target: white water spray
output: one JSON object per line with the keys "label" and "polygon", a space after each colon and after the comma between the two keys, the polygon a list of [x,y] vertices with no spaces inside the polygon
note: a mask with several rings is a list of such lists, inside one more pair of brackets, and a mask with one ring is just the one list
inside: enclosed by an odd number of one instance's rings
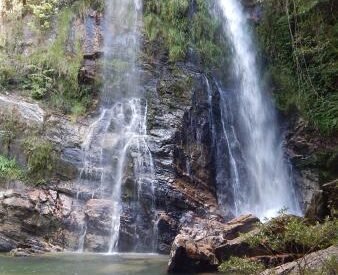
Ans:
{"label": "white water spray", "polygon": [[[83,166],[80,177],[80,190],[85,188],[92,193],[91,197],[100,199],[111,200],[111,224],[110,237],[108,243],[108,253],[118,253],[121,223],[120,221],[123,210],[122,193],[123,187],[127,180],[132,181],[137,194],[134,198],[136,207],[131,211],[135,217],[135,235],[138,235],[139,210],[137,207],[141,198],[140,193],[148,191],[152,197],[152,203],[154,199],[154,169],[152,156],[147,144],[147,103],[143,98],[143,94],[139,82],[139,70],[136,65],[139,52],[139,27],[141,23],[142,5],[141,0],[107,0],[104,19],[104,27],[103,90],[101,96],[100,114],[90,127],[89,133],[83,146],[84,155]],[[86,224],[84,224],[80,239],[79,250],[83,251],[86,235],[88,231]],[[153,231],[153,225],[149,223],[148,227]],[[135,242],[134,247],[138,247],[137,240],[131,240]],[[154,207],[153,202],[150,207]],[[152,208],[150,212],[155,212]]]}
{"label": "white water spray", "polygon": [[238,188],[238,184],[237,164],[231,153],[231,148],[229,148],[232,169],[235,173],[234,190],[235,214],[250,213],[254,213],[261,218],[275,216],[280,209],[287,208],[289,212],[299,214],[300,212],[291,178],[288,171],[282,148],[282,140],[278,131],[276,115],[271,103],[264,94],[261,88],[261,79],[257,68],[255,46],[249,30],[246,15],[241,5],[239,0],[218,0],[219,6],[225,19],[225,24],[226,34],[232,45],[233,64],[234,72],[239,84],[238,90],[239,110],[239,124],[243,138],[242,143],[242,150],[247,173],[247,181],[245,184],[250,188]]}

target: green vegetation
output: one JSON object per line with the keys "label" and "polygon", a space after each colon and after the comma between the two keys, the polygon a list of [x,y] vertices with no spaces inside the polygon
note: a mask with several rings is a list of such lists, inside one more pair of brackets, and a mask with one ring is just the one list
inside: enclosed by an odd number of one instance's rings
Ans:
{"label": "green vegetation", "polygon": [[323,133],[329,135],[334,135],[338,130],[338,24],[336,19],[338,15],[338,2],[334,0],[266,0],[263,3],[264,14],[263,19],[258,29],[260,39],[269,63],[268,72],[276,88],[275,93],[278,106],[283,110],[288,111],[296,109],[316,127]]}
{"label": "green vegetation", "polygon": [[100,12],[103,12],[104,10],[105,5],[105,1],[99,0],[78,0],[72,2],[72,7],[75,13],[76,14],[81,18],[82,18],[87,14],[90,9]]}
{"label": "green vegetation", "polygon": [[[8,25],[8,33],[4,33],[0,40],[0,86],[7,91],[14,90],[25,91],[34,99],[41,100],[50,106],[66,113],[71,113],[77,116],[83,114],[86,110],[90,102],[92,91],[95,87],[90,84],[79,84],[79,73],[82,63],[83,58],[80,35],[74,32],[76,18],[83,16],[84,10],[90,6],[101,8],[98,1],[76,1],[71,5],[63,1],[63,4],[53,0],[45,0],[43,1],[27,1],[27,5],[18,13],[25,14],[31,14],[35,20],[33,25],[24,26],[24,19],[13,20],[6,23],[6,28]],[[27,36],[27,32],[29,32],[35,48],[30,45],[26,45],[25,36]],[[55,36],[51,34],[55,32]]]}
{"label": "green vegetation", "polygon": [[30,184],[34,183],[36,185],[45,183],[52,176],[55,171],[57,155],[53,148],[52,144],[46,140],[36,137],[30,137],[25,140],[23,145],[25,153],[27,157],[27,167],[23,168],[19,167],[15,160],[16,159],[10,159],[0,154],[0,183],[9,181],[14,180],[21,180]]}
{"label": "green vegetation", "polygon": [[[219,267],[218,270],[227,274],[239,274],[250,275],[259,274],[266,269],[264,265],[258,262],[253,261],[248,258],[231,257],[228,261],[223,262]],[[320,268],[314,269],[308,267],[306,262],[300,261],[298,267],[299,269],[298,274],[307,275],[318,275],[331,274],[335,274],[338,269],[338,262],[336,257],[332,256],[323,262]]]}
{"label": "green vegetation", "polygon": [[230,257],[230,259],[229,260],[224,262],[220,265],[218,269],[220,272],[224,272],[228,274],[240,274],[249,275],[260,274],[265,268],[263,264],[256,262],[246,258]]}
{"label": "green vegetation", "polygon": [[302,218],[282,214],[278,217],[273,219],[266,223],[258,225],[259,233],[254,235],[246,235],[246,241],[253,247],[263,245],[272,255],[282,253],[294,253],[304,255],[318,250],[323,249],[335,244],[338,244],[338,220],[326,220],[322,223],[311,224]]}
{"label": "green vegetation", "polygon": [[7,158],[4,156],[0,155],[0,183],[18,179],[22,178],[23,174],[23,172],[19,167],[14,159],[11,160]]}
{"label": "green vegetation", "polygon": [[[221,22],[216,19],[210,12],[214,4],[214,1],[197,0],[194,13],[189,14],[189,0],[173,0],[163,1],[149,0],[145,2],[145,30],[146,36],[150,42],[156,42],[161,41],[160,47],[164,47],[168,50],[169,60],[174,62],[185,59],[189,49],[193,49],[199,56],[203,64],[210,67],[219,65],[226,62],[227,50],[226,42],[221,34],[222,26]],[[156,47],[151,48],[156,49]]]}
{"label": "green vegetation", "polygon": [[30,179],[34,179],[37,184],[43,183],[47,178],[52,174],[55,167],[56,157],[52,144],[48,141],[37,137],[30,137],[25,140],[24,145],[25,154],[27,155],[27,165],[28,169],[27,174]]}
{"label": "green vegetation", "polygon": [[0,123],[1,127],[0,136],[0,141],[4,155],[5,154],[9,156],[13,145],[15,150],[23,150],[27,163],[25,166],[20,168],[16,165],[15,160],[8,159],[6,163],[4,157],[0,162],[5,164],[1,167],[13,169],[11,170],[4,170],[0,172],[0,181],[2,180],[7,181],[15,179],[19,179],[30,184],[38,184],[47,182],[50,177],[55,173],[55,169],[58,158],[58,155],[51,142],[42,137],[41,129],[37,129],[20,121],[18,115],[15,111],[8,113],[0,113]]}
{"label": "green vegetation", "polygon": [[[251,232],[241,235],[242,240],[254,249],[265,249],[267,256],[275,256],[289,254],[300,258],[313,252],[338,244],[338,219],[331,220],[327,219],[322,223],[311,223],[304,218],[288,215],[282,210],[279,216],[263,223],[258,223],[254,234]],[[258,259],[252,258],[245,258],[232,257],[227,261],[223,262],[219,267],[219,271],[227,273],[242,274],[259,274],[264,269],[273,267],[273,262],[271,266],[264,266],[268,264]],[[332,274],[328,272],[337,268],[337,258],[329,258],[322,266],[319,270],[310,270],[306,263],[301,259],[298,266],[301,270],[301,274]]]}
{"label": "green vegetation", "polygon": [[56,39],[52,45],[47,45],[45,49],[40,49],[39,52],[33,53],[30,57],[31,66],[29,68],[26,86],[32,91],[32,96],[39,99],[48,96],[53,107],[60,109],[65,112],[71,112],[74,106],[82,102],[85,107],[88,101],[87,90],[80,87],[78,80],[78,76],[81,65],[82,58],[82,54],[79,40],[69,41],[70,28],[72,27],[73,13],[69,8],[64,8],[58,16],[58,34]]}
{"label": "green vegetation", "polygon": [[17,118],[17,114],[14,110],[10,113],[2,112],[0,110],[0,121],[1,129],[0,133],[1,141],[3,148],[8,148],[15,137],[16,134],[22,127],[21,123],[20,123]]}
{"label": "green vegetation", "polygon": [[37,26],[41,28],[42,30],[46,30],[50,29],[52,16],[56,14],[58,10],[57,6],[58,2],[57,0],[43,0],[33,4],[28,4],[28,6],[31,10],[33,15],[36,20],[36,22]]}

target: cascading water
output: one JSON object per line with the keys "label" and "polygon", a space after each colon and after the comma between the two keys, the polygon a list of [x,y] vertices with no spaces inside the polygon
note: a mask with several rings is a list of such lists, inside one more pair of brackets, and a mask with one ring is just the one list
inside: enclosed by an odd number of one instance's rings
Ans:
{"label": "cascading water", "polygon": [[[276,115],[271,102],[264,94],[260,85],[260,78],[256,62],[255,47],[250,33],[246,16],[239,0],[217,0],[221,12],[224,17],[226,34],[232,47],[234,73],[238,83],[237,91],[238,109],[238,115],[236,123],[241,144],[240,153],[238,152],[237,137],[232,127],[223,123],[224,135],[227,139],[230,170],[233,193],[234,214],[254,213],[260,217],[272,217],[281,209],[286,207],[290,213],[300,213],[292,182],[282,150],[282,139],[278,131]],[[223,120],[228,110],[223,107],[227,104],[224,96],[225,91],[218,86]],[[244,161],[245,175],[240,173],[242,162],[239,155],[242,155]],[[233,117],[226,123],[234,124]]]}
{"label": "cascading water", "polygon": [[[84,157],[83,166],[78,184],[81,191],[85,190],[90,193],[92,198],[98,198],[111,201],[111,229],[108,248],[108,253],[117,252],[119,248],[120,229],[121,225],[120,219],[123,211],[122,192],[123,185],[131,181],[136,191],[133,207],[135,235],[138,236],[138,222],[143,214],[138,210],[142,193],[147,193],[152,199],[148,215],[153,216],[154,208],[154,170],[152,156],[147,144],[147,105],[144,99],[139,83],[139,70],[137,66],[137,59],[139,48],[139,29],[141,21],[142,3],[138,0],[106,0],[104,28],[103,90],[101,96],[101,105],[98,118],[91,126],[87,139],[83,145]],[[79,250],[83,251],[88,226],[84,224],[80,236]],[[150,235],[156,231],[153,224],[148,224]],[[127,250],[138,249],[137,238],[133,247]],[[152,240],[157,238],[153,235]],[[155,248],[151,247],[150,252]]]}

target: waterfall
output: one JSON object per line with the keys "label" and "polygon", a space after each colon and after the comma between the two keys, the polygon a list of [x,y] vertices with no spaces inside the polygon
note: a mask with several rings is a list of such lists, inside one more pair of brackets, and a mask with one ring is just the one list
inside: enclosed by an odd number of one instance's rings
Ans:
{"label": "waterfall", "polygon": [[[105,9],[104,22],[104,28],[103,87],[101,95],[99,114],[97,119],[91,124],[89,133],[83,145],[84,158],[78,184],[80,190],[90,192],[92,197],[111,201],[111,224],[110,235],[107,240],[109,253],[118,252],[121,227],[121,216],[124,211],[123,207],[122,192],[124,187],[127,183],[133,185],[133,194],[131,210],[134,216],[133,225],[135,237],[139,235],[140,223],[143,218],[140,205],[143,193],[151,197],[150,209],[147,215],[152,217],[155,213],[154,206],[154,168],[152,156],[147,144],[147,103],[140,87],[139,72],[137,65],[137,60],[139,52],[139,28],[141,23],[142,3],[138,0],[107,0]],[[85,222],[80,235],[79,251],[83,251],[85,244],[86,235],[89,229]],[[154,221],[150,221],[148,238],[156,242]],[[138,243],[140,238],[135,238],[133,247],[127,249],[132,250],[142,248]],[[152,245],[151,251],[155,250]]]}
{"label": "waterfall", "polygon": [[[230,118],[228,113],[236,111],[226,106],[225,92],[219,85],[220,100],[224,134],[228,148],[231,181],[233,193],[234,214],[255,213],[259,218],[275,216],[281,208],[287,208],[289,212],[299,214],[300,212],[293,185],[283,151],[282,144],[283,140],[278,130],[276,114],[272,104],[267,96],[261,88],[261,78],[257,65],[255,48],[245,13],[239,0],[218,0],[218,4],[221,13],[224,17],[224,27],[228,40],[232,46],[233,66],[233,72],[238,84],[235,89],[238,105],[238,110],[235,117]],[[244,167],[245,173],[239,173],[242,164],[241,156],[244,161]],[[233,129],[236,125],[238,136]],[[239,153],[238,137],[241,144]],[[218,175],[219,181],[222,175]],[[222,201],[222,191],[220,197]]]}

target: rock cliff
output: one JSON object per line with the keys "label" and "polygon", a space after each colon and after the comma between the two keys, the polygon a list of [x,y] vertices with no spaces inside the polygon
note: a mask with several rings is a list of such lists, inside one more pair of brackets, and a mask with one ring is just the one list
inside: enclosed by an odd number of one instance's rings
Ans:
{"label": "rock cliff", "polygon": [[[240,217],[229,222],[231,215],[218,207],[214,143],[210,115],[209,88],[215,101],[211,103],[215,114],[220,113],[218,109],[218,93],[213,84],[213,77],[203,66],[190,60],[174,63],[169,61],[167,52],[162,49],[153,48],[154,56],[149,56],[147,47],[155,47],[144,39],[144,46],[140,65],[142,89],[146,95],[147,107],[148,145],[154,160],[156,181],[154,188],[155,200],[146,192],[140,195],[142,218],[136,217],[133,209],[136,198],[134,180],[127,180],[122,191],[122,209],[120,235],[120,251],[130,251],[134,249],[136,239],[141,239],[138,249],[146,248],[149,244],[149,222],[156,221],[156,252],[167,254],[171,253],[170,271],[179,272],[216,270],[217,266],[232,253],[250,255],[250,250],[238,235],[253,230],[258,219],[252,216]],[[35,253],[78,249],[79,241],[83,241],[85,251],[107,252],[111,227],[111,205],[108,201],[91,196],[90,190],[79,190],[76,184],[83,158],[82,146],[97,115],[97,89],[92,87],[92,99],[87,113],[75,119],[41,101],[31,99],[23,91],[0,89],[0,154],[16,161],[24,170],[30,166],[30,145],[48,144],[49,152],[53,157],[52,166],[44,166],[40,175],[23,180],[19,179],[0,182],[0,252],[10,252],[19,255]],[[289,115],[285,126],[287,154],[294,167],[295,181],[304,212],[309,218],[322,220],[326,215],[337,216],[337,154],[325,154],[338,146],[336,136],[328,139],[321,136],[298,115]],[[81,84],[95,86],[100,70],[100,62],[102,55],[101,13],[91,9],[84,14],[85,20],[76,19],[75,29],[83,35],[81,64],[77,79]],[[253,20],[257,21],[257,10],[250,0],[247,5],[252,12]],[[261,247],[254,251],[252,256],[267,254]],[[149,215],[149,208],[153,202],[156,210],[155,217]],[[138,218],[139,236],[135,236],[135,222]],[[82,231],[85,220],[87,224],[86,234]],[[273,259],[281,263],[284,259]]]}

